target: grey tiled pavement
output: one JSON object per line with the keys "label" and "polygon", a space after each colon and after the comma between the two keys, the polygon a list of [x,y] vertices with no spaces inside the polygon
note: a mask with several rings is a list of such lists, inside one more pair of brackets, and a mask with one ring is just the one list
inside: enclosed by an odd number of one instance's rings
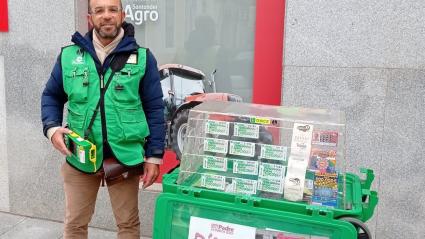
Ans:
{"label": "grey tiled pavement", "polygon": [[[29,238],[34,239],[58,239],[62,238],[63,223],[57,222],[16,215],[2,212],[0,212],[0,239],[25,239]],[[112,239],[116,238],[116,232],[110,231],[89,227],[89,239]],[[151,239],[144,237],[140,239]]]}

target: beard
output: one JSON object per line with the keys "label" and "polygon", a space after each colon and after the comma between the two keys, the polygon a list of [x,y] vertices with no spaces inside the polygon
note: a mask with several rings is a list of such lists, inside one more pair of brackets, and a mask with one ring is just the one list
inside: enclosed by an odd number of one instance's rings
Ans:
{"label": "beard", "polygon": [[[120,29],[122,24],[121,23],[117,23],[115,24],[103,24],[95,25],[94,28],[97,34],[101,37],[107,39],[114,39],[119,33],[119,29]],[[111,28],[113,29],[110,29]]]}

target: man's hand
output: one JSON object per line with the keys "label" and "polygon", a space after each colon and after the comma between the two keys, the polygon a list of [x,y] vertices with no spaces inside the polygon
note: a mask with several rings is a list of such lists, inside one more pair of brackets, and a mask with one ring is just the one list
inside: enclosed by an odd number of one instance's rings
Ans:
{"label": "man's hand", "polygon": [[152,185],[155,181],[159,175],[159,166],[160,165],[156,164],[145,162],[144,165],[144,172],[142,176],[141,175],[141,180],[143,183],[143,189],[144,189]]}
{"label": "man's hand", "polygon": [[53,143],[54,148],[61,152],[64,155],[70,155],[72,154],[68,149],[65,144],[64,139],[64,134],[70,133],[71,132],[69,129],[61,127],[62,128],[58,128],[52,136],[51,139],[52,145]]}

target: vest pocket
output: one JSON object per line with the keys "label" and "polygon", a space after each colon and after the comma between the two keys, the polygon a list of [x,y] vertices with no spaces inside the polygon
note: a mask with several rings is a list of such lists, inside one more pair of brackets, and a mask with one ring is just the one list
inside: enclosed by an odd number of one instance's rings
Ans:
{"label": "vest pocket", "polygon": [[135,141],[140,142],[144,141],[145,137],[149,135],[149,131],[148,127],[144,113],[141,109],[128,109],[124,110],[120,110],[119,115],[120,120],[123,131],[124,137],[126,142]]}
{"label": "vest pocket", "polygon": [[83,136],[84,135],[80,135],[83,133],[85,124],[85,114],[81,114],[76,111],[71,109],[72,108],[68,108],[68,125],[69,129],[75,132],[81,136]]}
{"label": "vest pocket", "polygon": [[78,103],[86,103],[88,100],[89,77],[89,73],[88,68],[76,68],[71,72],[66,75],[67,80],[68,80],[71,87],[70,89],[69,100]]}
{"label": "vest pocket", "polygon": [[139,100],[139,84],[140,80],[139,78],[140,67],[134,66],[127,66],[119,72],[117,72],[111,85],[112,90],[114,99],[118,102],[124,103],[128,103],[135,102]]}

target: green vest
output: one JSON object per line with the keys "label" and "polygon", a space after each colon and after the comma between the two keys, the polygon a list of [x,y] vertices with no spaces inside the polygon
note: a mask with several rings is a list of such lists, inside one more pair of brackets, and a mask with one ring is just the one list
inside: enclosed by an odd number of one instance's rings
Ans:
{"label": "green vest", "polygon": [[[143,162],[145,137],[150,134],[139,93],[139,84],[145,73],[146,63],[146,49],[140,47],[136,53],[132,54],[124,67],[120,72],[116,72],[105,94],[104,101],[104,107],[106,135],[102,135],[101,108],[95,119],[88,140],[96,145],[97,150],[95,163],[88,160],[82,162],[72,157],[67,157],[67,162],[84,173],[95,173],[101,168],[103,160],[103,137],[107,137],[107,141],[118,161],[127,166],[134,166]],[[63,48],[61,56],[61,61],[64,89],[68,97],[68,128],[83,137],[93,115],[96,106],[100,98],[101,79],[97,72],[94,60],[89,54],[76,45]],[[112,71],[108,69],[103,78],[105,86]]]}

